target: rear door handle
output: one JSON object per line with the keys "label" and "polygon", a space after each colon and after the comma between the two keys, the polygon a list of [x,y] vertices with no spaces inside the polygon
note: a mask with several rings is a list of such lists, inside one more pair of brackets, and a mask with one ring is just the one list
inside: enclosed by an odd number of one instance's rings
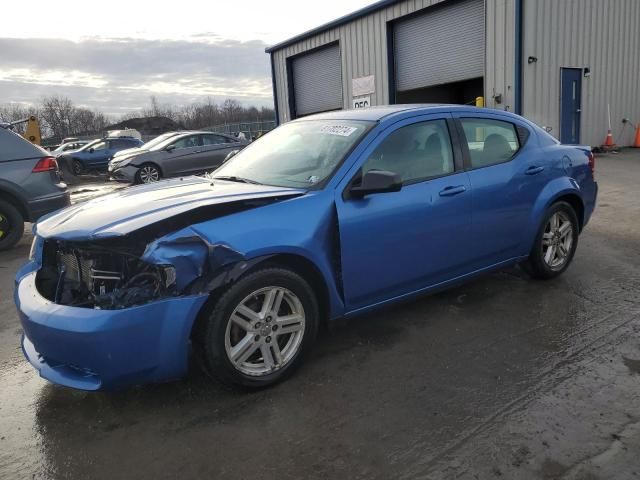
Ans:
{"label": "rear door handle", "polygon": [[540,173],[544,170],[544,167],[540,166],[530,166],[525,172],[525,174],[530,175],[534,175]]}
{"label": "rear door handle", "polygon": [[452,196],[465,192],[466,190],[465,186],[461,185],[457,186],[448,186],[439,192],[440,197],[441,196]]}

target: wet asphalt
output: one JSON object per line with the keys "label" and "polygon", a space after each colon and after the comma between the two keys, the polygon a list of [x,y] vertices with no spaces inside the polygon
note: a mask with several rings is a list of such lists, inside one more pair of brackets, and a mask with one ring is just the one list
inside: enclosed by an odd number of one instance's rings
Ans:
{"label": "wet asphalt", "polygon": [[[596,169],[600,190],[598,210],[581,237],[574,263],[562,277],[548,282],[532,281],[517,268],[495,273],[454,289],[332,326],[322,333],[311,356],[293,378],[269,390],[249,394],[230,391],[210,382],[195,367],[183,381],[143,386],[117,392],[87,393],[54,386],[39,378],[23,359],[19,344],[21,330],[12,299],[14,274],[29,253],[29,235],[12,251],[0,253],[0,478],[101,478],[360,479],[414,478],[511,479],[640,479],[640,151],[598,156]],[[87,198],[114,187],[99,183],[74,187],[74,199]]]}

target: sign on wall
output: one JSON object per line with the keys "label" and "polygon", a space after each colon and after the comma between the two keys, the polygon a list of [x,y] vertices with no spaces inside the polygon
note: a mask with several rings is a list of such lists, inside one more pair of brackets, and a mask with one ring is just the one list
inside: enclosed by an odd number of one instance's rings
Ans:
{"label": "sign on wall", "polygon": [[363,97],[353,98],[352,101],[352,108],[354,109],[367,108],[371,106],[371,97],[369,96],[361,96]]}
{"label": "sign on wall", "polygon": [[352,96],[356,97],[373,94],[375,91],[375,75],[370,75],[366,76],[352,79]]}

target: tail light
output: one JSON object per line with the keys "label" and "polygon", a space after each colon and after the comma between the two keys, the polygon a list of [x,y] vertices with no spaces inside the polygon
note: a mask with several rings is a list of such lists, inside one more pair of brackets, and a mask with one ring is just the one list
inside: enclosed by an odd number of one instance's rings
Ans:
{"label": "tail light", "polygon": [[588,164],[592,174],[593,177],[595,173],[595,157],[593,153],[594,152],[589,152],[588,160]]}
{"label": "tail light", "polygon": [[46,172],[49,171],[58,171],[58,164],[56,159],[51,156],[41,158],[34,167],[32,173]]}

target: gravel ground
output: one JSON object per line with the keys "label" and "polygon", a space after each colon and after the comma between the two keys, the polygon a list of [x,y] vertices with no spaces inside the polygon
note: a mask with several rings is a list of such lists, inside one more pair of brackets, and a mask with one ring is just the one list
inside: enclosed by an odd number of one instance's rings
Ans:
{"label": "gravel ground", "polygon": [[[328,478],[611,479],[632,479],[640,476],[640,151],[599,156],[596,169],[600,188],[599,206],[582,236],[573,265],[561,278],[547,282],[532,281],[516,268],[486,276],[464,286],[334,325],[321,335],[312,356],[292,379],[271,389],[251,394],[234,393],[211,383],[195,369],[182,381],[134,388],[114,393],[84,393],[52,385],[41,379],[23,359],[19,344],[21,331],[12,298],[14,274],[28,253],[30,241],[28,234],[15,250],[0,253],[0,478],[234,478]],[[75,187],[74,202],[115,187],[99,182]]]}

